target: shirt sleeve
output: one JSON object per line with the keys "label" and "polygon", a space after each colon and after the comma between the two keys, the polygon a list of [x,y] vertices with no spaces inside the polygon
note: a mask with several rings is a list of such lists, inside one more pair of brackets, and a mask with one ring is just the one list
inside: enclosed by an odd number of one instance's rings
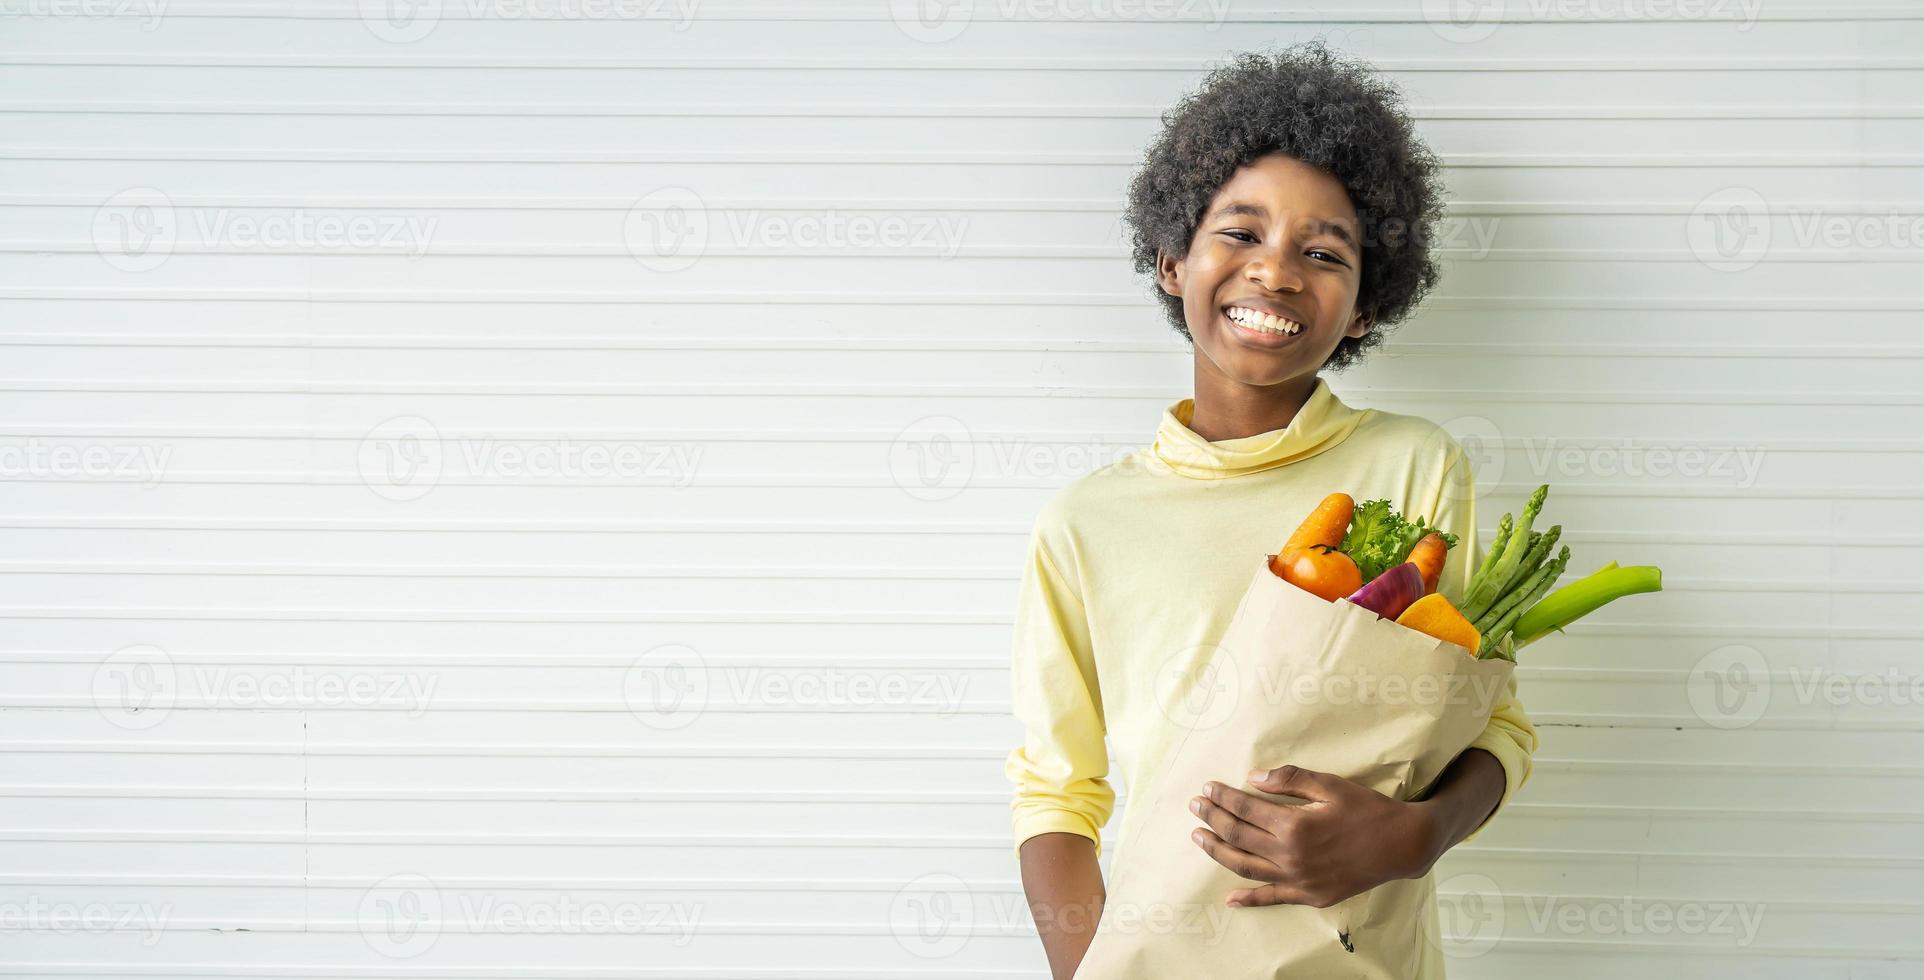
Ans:
{"label": "shirt sleeve", "polygon": [[1101,856],[1101,832],[1113,811],[1115,794],[1108,780],[1106,733],[1086,611],[1075,582],[1060,571],[1039,524],[1032,532],[1015,610],[1012,655],[1011,697],[1014,714],[1025,730],[1023,743],[1008,754],[1004,773],[1014,785],[1012,816],[1016,853],[1027,839],[1046,832],[1070,832],[1090,838]]}
{"label": "shirt sleeve", "polygon": [[[1450,549],[1437,589],[1455,601],[1460,600],[1488,545],[1478,540],[1476,516],[1476,489],[1470,460],[1460,446],[1453,444],[1443,473],[1435,526],[1459,536],[1459,545]],[[1474,840],[1496,817],[1531,776],[1533,756],[1539,745],[1538,735],[1517,695],[1517,679],[1513,671],[1505,692],[1494,707],[1488,726],[1469,746],[1489,752],[1501,764],[1505,777],[1505,788],[1496,807],[1462,842]]]}

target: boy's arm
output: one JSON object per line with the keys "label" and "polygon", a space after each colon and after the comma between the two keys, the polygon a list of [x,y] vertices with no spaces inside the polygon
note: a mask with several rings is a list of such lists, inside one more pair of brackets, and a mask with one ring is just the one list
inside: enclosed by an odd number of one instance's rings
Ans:
{"label": "boy's arm", "polygon": [[1495,810],[1504,792],[1505,770],[1491,753],[1475,747],[1463,751],[1443,772],[1428,797],[1414,804],[1427,812],[1429,832],[1420,866],[1413,868],[1405,877],[1418,878],[1429,873],[1441,856],[1479,828]]}
{"label": "boy's arm", "polygon": [[1033,531],[1016,606],[1012,652],[1011,701],[1024,732],[1023,744],[1009,753],[1004,772],[1015,787],[1011,818],[1025,891],[1054,976],[1063,980],[1071,976],[1091,942],[1105,897],[1097,859],[1101,852],[1101,831],[1112,813],[1115,795],[1107,779],[1108,754],[1088,621],[1077,584],[1053,557],[1045,536],[1047,514]]}
{"label": "boy's arm", "polygon": [[1054,980],[1070,980],[1090,946],[1107,896],[1092,840],[1075,833],[1049,832],[1027,839],[1020,848],[1022,882]]}
{"label": "boy's arm", "polygon": [[1507,804],[1527,781],[1532,771],[1532,758],[1539,745],[1538,735],[1516,696],[1517,683],[1513,672],[1503,698],[1498,703],[1486,728],[1446,772],[1443,781],[1450,780],[1452,773],[1465,759],[1480,752],[1486,754],[1498,764],[1501,791],[1494,806],[1472,824],[1469,833],[1444,847],[1474,839]]}

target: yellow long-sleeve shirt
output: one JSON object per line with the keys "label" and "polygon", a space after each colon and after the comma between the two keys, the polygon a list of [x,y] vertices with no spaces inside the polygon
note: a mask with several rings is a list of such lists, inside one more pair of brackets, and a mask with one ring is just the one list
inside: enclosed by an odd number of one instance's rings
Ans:
{"label": "yellow long-sleeve shirt", "polygon": [[[1480,558],[1470,465],[1461,446],[1440,427],[1419,417],[1346,406],[1320,377],[1312,395],[1286,429],[1211,443],[1189,429],[1193,398],[1166,407],[1152,444],[1061,488],[1034,521],[1016,608],[1012,663],[1012,705],[1027,734],[1007,758],[1005,772],[1016,788],[1012,805],[1015,846],[1042,832],[1070,832],[1091,838],[1102,853],[1102,833],[1115,804],[1104,737],[1112,741],[1125,789],[1144,787],[1181,730],[1161,708],[1184,694],[1169,684],[1222,635],[1259,559],[1273,552],[1326,494],[1342,490],[1360,501],[1385,497],[1408,518],[1422,517],[1459,537],[1442,573],[1438,591],[1459,598]],[[1499,760],[1507,779],[1498,812],[1528,779],[1538,736],[1516,696],[1515,678],[1474,744]],[[1141,811],[1127,811],[1120,834],[1127,840]]]}

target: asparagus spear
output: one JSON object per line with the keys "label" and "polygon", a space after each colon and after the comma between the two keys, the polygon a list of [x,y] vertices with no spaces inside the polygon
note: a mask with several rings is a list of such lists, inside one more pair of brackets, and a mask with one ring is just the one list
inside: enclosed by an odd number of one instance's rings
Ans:
{"label": "asparagus spear", "polygon": [[1480,583],[1490,575],[1500,557],[1512,530],[1512,515],[1506,513],[1501,519],[1489,548],[1461,598],[1466,606],[1470,596],[1474,594]]}
{"label": "asparagus spear", "polygon": [[1478,656],[1482,657],[1496,646],[1504,634],[1509,632],[1518,617],[1549,589],[1566,567],[1570,557],[1570,550],[1566,545],[1560,551],[1556,558],[1549,562],[1525,583],[1525,587],[1514,594],[1504,611],[1499,612],[1487,630],[1481,630],[1483,637]]}
{"label": "asparagus spear", "polygon": [[1493,568],[1490,575],[1468,597],[1468,609],[1463,612],[1473,619],[1487,609],[1501,595],[1500,590],[1517,572],[1528,550],[1531,525],[1541,510],[1549,487],[1543,483],[1531,496],[1504,549],[1502,557]]}
{"label": "asparagus spear", "polygon": [[1568,546],[1559,553],[1559,558],[1553,558],[1538,565],[1530,565],[1527,574],[1517,587],[1506,592],[1487,609],[1481,612],[1473,622],[1481,632],[1499,621],[1527,597],[1531,589],[1537,585],[1543,573],[1557,571],[1554,567],[1562,557],[1567,565]]}
{"label": "asparagus spear", "polygon": [[1486,614],[1499,606],[1541,567],[1555,545],[1561,533],[1561,525],[1553,525],[1546,532],[1532,532],[1532,544],[1511,580],[1497,589],[1497,598],[1481,613]]}

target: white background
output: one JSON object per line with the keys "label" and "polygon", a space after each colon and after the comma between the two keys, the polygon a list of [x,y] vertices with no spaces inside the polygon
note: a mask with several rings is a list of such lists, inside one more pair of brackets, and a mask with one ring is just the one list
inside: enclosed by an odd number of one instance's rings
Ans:
{"label": "white background", "polygon": [[1905,978],[1924,970],[1924,710],[1919,709],[1924,260],[1924,8],[1912,3],[1465,3],[1453,23],[1418,3],[1020,4],[891,9],[885,2],[668,4],[439,6],[397,24],[344,1],[3,2],[0,45],[0,975],[1044,977],[1008,845],[1008,624],[1028,522],[1056,486],[1149,440],[1162,406],[1189,393],[1189,358],[1129,270],[1116,219],[1125,183],[1162,110],[1230,52],[1319,34],[1389,71],[1446,163],[1454,203],[1444,286],[1366,368],[1336,379],[1345,399],[1442,421],[1478,453],[1486,529],[1541,481],[1585,572],[1608,559],[1664,566],[1666,593],[1629,602],[1528,653],[1519,692],[1544,737],[1533,780],[1494,828],[1439,870],[1456,977]]}

